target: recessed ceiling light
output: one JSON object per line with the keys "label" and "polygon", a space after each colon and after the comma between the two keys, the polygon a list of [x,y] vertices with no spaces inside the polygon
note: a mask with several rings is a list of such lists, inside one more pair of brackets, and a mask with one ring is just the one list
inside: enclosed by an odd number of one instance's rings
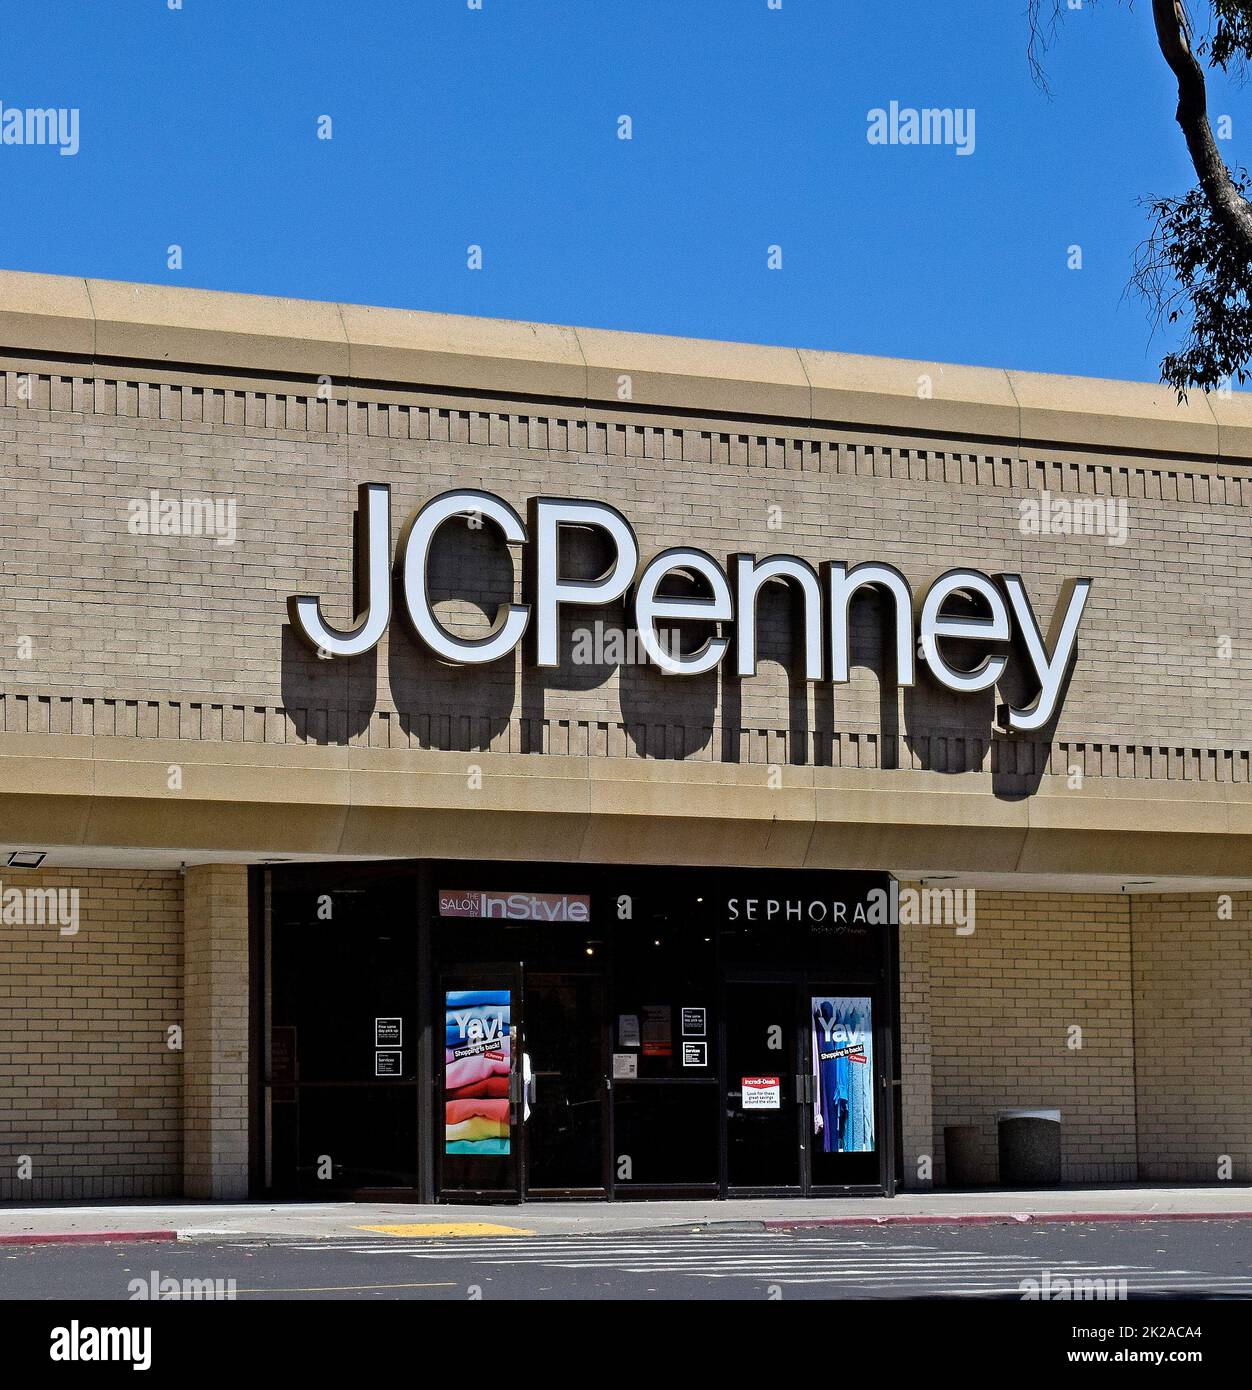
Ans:
{"label": "recessed ceiling light", "polygon": [[21,850],[10,853],[8,857],[8,867],[30,869],[38,868],[46,858],[47,852],[41,851]]}

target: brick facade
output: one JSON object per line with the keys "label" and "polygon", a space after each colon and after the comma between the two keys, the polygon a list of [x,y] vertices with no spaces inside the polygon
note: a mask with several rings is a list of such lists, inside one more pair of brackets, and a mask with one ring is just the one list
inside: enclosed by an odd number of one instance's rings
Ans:
{"label": "brick facade", "polygon": [[[78,925],[13,921],[9,912],[0,928],[0,1078],[4,1079],[0,1114],[0,1199],[71,1199],[178,1195],[182,1190],[182,1119],[183,1053],[170,1047],[169,1029],[183,1022],[182,880],[178,872],[103,869],[10,871],[1,874],[4,890],[56,889],[78,893]],[[29,1179],[18,1177],[22,1156],[30,1158]]]}
{"label": "brick facade", "polygon": [[186,1052],[183,1109],[184,1153],[184,1189],[186,1196],[228,1199],[245,1197],[248,1192],[249,936],[247,871],[240,866],[199,865],[186,870],[185,931]]}
{"label": "brick facade", "polygon": [[[130,391],[126,416],[116,414],[117,382],[76,380],[57,410],[19,400],[12,372],[0,422],[5,471],[0,536],[9,555],[0,585],[12,632],[32,639],[3,690],[6,730],[274,741],[367,742],[373,746],[531,751],[957,771],[982,766],[1028,776],[1047,759],[1039,744],[994,735],[991,698],[955,697],[922,684],[907,692],[880,685],[881,643],[867,603],[857,619],[852,682],[800,692],[788,681],[785,599],[763,598],[762,668],[752,681],[670,680],[647,668],[575,667],[567,629],[562,670],[540,675],[510,661],[474,671],[449,670],[422,652],[397,623],[374,654],[353,664],[321,663],[286,631],[285,597],[316,592],[341,622],[350,607],[351,515],[360,481],[393,485],[393,534],[416,506],[452,485],[486,487],[519,508],[535,493],[611,498],[634,523],[645,555],[682,541],[713,553],[790,551],[809,559],[890,560],[918,587],[951,564],[1022,572],[1045,630],[1062,581],[1080,572],[1095,578],[1076,669],[1054,742],[1068,745],[1045,773],[1065,776],[1076,761],[1087,776],[1248,782],[1251,752],[1243,693],[1252,681],[1252,648],[1240,638],[1252,568],[1247,540],[1252,481],[1209,463],[992,451],[981,445],[903,447],[882,434],[812,429],[773,435],[603,420],[331,402],[331,411],[301,396],[164,387]],[[506,553],[488,532],[441,536],[431,562],[442,615],[472,634],[509,590]],[[1126,502],[1129,531],[1122,547],[1097,536],[1022,536],[1018,507],[1040,493]],[[236,505],[238,540],[129,534],[128,504],[155,491],[162,497],[223,499]],[[620,606],[584,619],[622,625]]]}
{"label": "brick facade", "polygon": [[[96,284],[77,309],[79,283],[0,274],[0,532],[2,844],[54,846],[57,869],[3,880],[80,888],[82,931],[4,926],[0,943],[0,1075],[12,1086],[0,1116],[0,1196],[244,1195],[248,1179],[248,908],[245,860],[417,854],[877,869],[1056,876],[1056,892],[980,891],[973,935],[933,926],[902,931],[900,1015],[905,1182],[944,1181],[944,1126],[975,1125],[984,1173],[994,1177],[996,1110],[1034,1104],[1062,1109],[1067,1180],[1217,1179],[1224,1155],[1244,1179],[1252,1162],[1252,1089],[1245,1042],[1252,994],[1252,722],[1248,592],[1252,592],[1252,411],[1240,397],[1179,405],[1138,388],[936,368],[934,400],[916,395],[916,365],[681,342],[268,301],[247,310],[235,298]],[[665,547],[896,564],[916,590],[952,565],[1021,573],[1045,632],[1064,580],[1093,577],[1077,663],[1056,730],[1013,739],[996,730],[994,697],[888,683],[874,599],[857,601],[851,682],[805,686],[791,680],[788,599],[761,597],[759,674],[673,679],[640,665],[574,661],[574,629],[623,626],[623,605],[564,618],[561,668],[541,672],[517,658],[461,670],[434,661],[394,619],[377,650],[351,661],[319,661],[288,628],[287,597],[316,593],[332,623],[348,622],[355,488],[367,480],[392,486],[392,541],[414,509],[448,487],[484,488],[520,510],[537,493],[611,501],[634,525],[644,558]],[[493,533],[449,523],[434,545],[429,573],[441,620],[472,636],[520,586],[521,566]],[[1127,536],[1023,534],[1019,506],[1042,494],[1126,505]],[[137,534],[127,521],[152,496],[233,507],[236,537]],[[1232,916],[1218,916],[1218,891],[1124,894],[1119,881],[1156,873],[1167,848],[1175,877],[1232,883]],[[584,538],[569,563],[591,577],[605,557]],[[78,844],[120,867],[73,870]],[[147,850],[188,871],[124,867]],[[163,1029],[183,1022],[185,1052],[167,1049]],[[379,321],[377,342],[336,339]],[[29,1183],[12,1177],[20,1154],[34,1161]],[[615,396],[624,369],[636,395]]]}
{"label": "brick facade", "polygon": [[1248,1044],[1252,1010],[1252,894],[1214,894],[1135,897],[1130,905],[1133,951],[1138,1150],[1140,1178],[1164,1181],[1210,1182],[1216,1180],[1252,1181],[1252,1059]]}
{"label": "brick facade", "polygon": [[980,1179],[997,1180],[996,1115],[1002,1109],[1038,1106],[1061,1109],[1065,1181],[1248,1181],[1252,1170],[1252,1069],[1246,1045],[1252,995],[1252,894],[1126,895],[978,893],[975,932],[958,936],[951,926],[915,926],[901,931],[901,1023],[905,1186],[924,1187],[918,1161],[930,1156],[935,1183],[945,1179],[944,1128],[953,1125],[975,1126]]}

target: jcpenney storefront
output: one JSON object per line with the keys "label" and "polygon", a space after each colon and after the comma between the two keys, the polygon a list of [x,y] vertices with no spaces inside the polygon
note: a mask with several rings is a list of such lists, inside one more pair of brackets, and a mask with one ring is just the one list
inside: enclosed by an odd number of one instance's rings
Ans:
{"label": "jcpenney storefront", "polygon": [[884,875],[743,873],[556,865],[440,863],[274,872],[269,899],[268,1166],[271,1187],[282,1194],[411,1189],[447,1199],[868,1192],[893,1190],[895,976],[890,893]]}
{"label": "jcpenney storefront", "polygon": [[1002,1180],[997,1125],[1008,1110],[1058,1112],[1065,1181],[1246,1181],[1252,1171],[1252,763],[1248,592],[1252,586],[1252,409],[1243,395],[1186,403],[1147,386],[0,273],[3,602],[11,638],[0,698],[0,1062],[0,1198],[390,1194],[433,1200],[864,1192]]}

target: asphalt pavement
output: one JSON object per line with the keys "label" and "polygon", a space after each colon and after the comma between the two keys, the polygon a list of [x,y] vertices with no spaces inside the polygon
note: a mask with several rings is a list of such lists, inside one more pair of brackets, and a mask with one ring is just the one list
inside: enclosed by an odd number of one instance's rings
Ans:
{"label": "asphalt pavement", "polygon": [[642,1232],[424,1237],[365,1232],[317,1239],[271,1237],[126,1244],[24,1244],[0,1248],[0,1293],[9,1300],[322,1300],[769,1300],[926,1298],[1003,1300],[1244,1299],[1252,1297],[1252,1222],[1215,1219],[1182,1221],[1064,1222],[775,1230],[657,1230]]}

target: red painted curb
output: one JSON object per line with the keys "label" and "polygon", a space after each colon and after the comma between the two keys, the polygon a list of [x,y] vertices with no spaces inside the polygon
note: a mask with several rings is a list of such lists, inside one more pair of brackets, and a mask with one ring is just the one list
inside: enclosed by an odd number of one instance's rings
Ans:
{"label": "red painted curb", "polygon": [[143,1231],[125,1231],[0,1235],[0,1245],[30,1245],[56,1243],[61,1244],[83,1244],[137,1242],[175,1241],[179,1238],[176,1230],[147,1230]]}
{"label": "red painted curb", "polygon": [[1186,1220],[1252,1220],[1252,1211],[1175,1212],[1019,1213],[952,1215],[899,1215],[790,1219],[783,1218],[769,1219],[762,1223],[766,1229],[792,1230],[810,1228],[853,1226],[917,1225],[964,1225],[1129,1222]]}

